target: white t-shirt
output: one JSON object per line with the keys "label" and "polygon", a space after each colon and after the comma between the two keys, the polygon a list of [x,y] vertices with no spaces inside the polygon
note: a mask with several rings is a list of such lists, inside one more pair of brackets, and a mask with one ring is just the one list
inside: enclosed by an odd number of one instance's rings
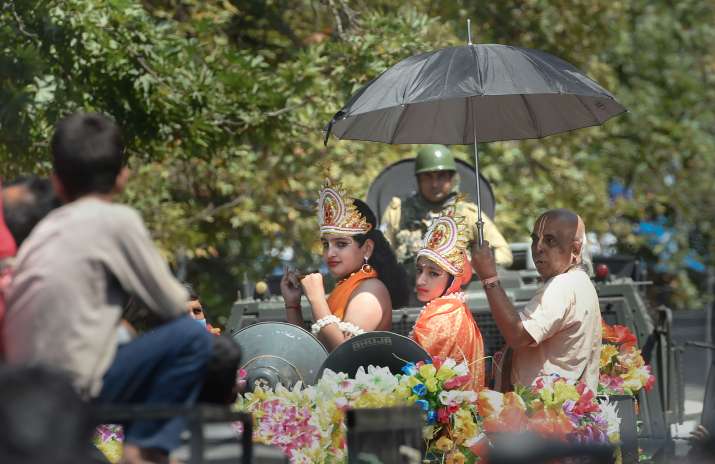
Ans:
{"label": "white t-shirt", "polygon": [[87,396],[95,396],[100,392],[103,376],[115,356],[117,344],[117,327],[129,296],[134,296],[150,310],[164,320],[170,320],[185,313],[187,292],[172,275],[166,263],[158,253],[138,213],[129,207],[89,197],[68,204],[53,211],[38,224],[19,250],[13,280],[8,293],[6,318],[3,329],[6,360],[12,364],[44,364],[70,373],[78,391]]}
{"label": "white t-shirt", "polygon": [[513,384],[530,385],[538,376],[556,374],[562,377],[575,380],[582,379],[595,393],[598,384],[601,343],[601,317],[598,298],[595,288],[586,272],[577,267],[565,273],[555,276],[545,283],[519,314],[524,328],[535,339],[535,344],[515,350],[512,363],[512,380]]}

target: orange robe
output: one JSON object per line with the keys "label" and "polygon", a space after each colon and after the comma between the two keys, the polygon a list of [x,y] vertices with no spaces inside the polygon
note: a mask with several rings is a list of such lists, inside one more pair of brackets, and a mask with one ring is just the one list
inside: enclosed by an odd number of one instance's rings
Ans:
{"label": "orange robe", "polygon": [[332,314],[342,321],[350,298],[355,290],[362,281],[368,279],[377,278],[377,273],[373,268],[369,273],[362,270],[357,271],[341,282],[334,288],[327,299],[327,302]]}
{"label": "orange robe", "polygon": [[470,311],[464,302],[463,294],[451,294],[431,300],[421,312],[410,336],[432,356],[455,359],[457,362],[466,361],[472,376],[472,381],[466,385],[465,389],[477,391],[484,387],[484,347],[482,335]]}

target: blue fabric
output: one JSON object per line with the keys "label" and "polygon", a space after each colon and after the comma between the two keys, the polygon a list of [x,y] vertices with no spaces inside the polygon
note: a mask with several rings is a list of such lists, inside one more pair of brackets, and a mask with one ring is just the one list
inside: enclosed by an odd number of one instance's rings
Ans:
{"label": "blue fabric", "polygon": [[[211,336],[205,328],[187,315],[165,324],[118,348],[115,359],[103,378],[103,387],[96,401],[100,403],[121,404],[138,404],[191,405],[196,401],[202,387],[205,368],[211,355]],[[144,448],[155,448],[168,452],[180,446],[180,435],[186,426],[184,418],[179,417],[168,420],[158,421],[136,421],[125,426],[125,442]]]}

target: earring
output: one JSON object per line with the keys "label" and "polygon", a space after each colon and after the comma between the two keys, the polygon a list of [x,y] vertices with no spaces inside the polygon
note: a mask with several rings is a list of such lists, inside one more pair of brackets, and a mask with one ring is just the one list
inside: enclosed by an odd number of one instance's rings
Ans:
{"label": "earring", "polygon": [[364,258],[364,263],[361,268],[361,271],[365,273],[371,273],[373,270],[372,266],[368,263],[368,259],[369,259],[366,255]]}

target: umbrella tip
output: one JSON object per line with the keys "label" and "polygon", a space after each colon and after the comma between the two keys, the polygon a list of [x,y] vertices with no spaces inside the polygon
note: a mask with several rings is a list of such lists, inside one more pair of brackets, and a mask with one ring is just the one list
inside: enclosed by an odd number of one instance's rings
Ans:
{"label": "umbrella tip", "polygon": [[468,41],[468,45],[472,45],[471,26],[471,19],[468,18],[467,21],[467,25]]}

